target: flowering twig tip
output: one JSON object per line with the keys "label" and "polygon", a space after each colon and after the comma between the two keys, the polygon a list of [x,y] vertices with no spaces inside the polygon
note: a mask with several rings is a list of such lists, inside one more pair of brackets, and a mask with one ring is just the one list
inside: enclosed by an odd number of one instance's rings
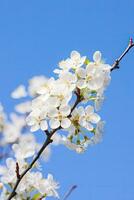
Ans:
{"label": "flowering twig tip", "polygon": [[132,45],[133,43],[133,38],[131,36],[129,44]]}

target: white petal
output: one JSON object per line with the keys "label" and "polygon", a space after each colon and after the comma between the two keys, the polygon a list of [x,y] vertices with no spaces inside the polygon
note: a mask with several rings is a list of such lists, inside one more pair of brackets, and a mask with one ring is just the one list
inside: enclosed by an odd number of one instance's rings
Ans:
{"label": "white petal", "polygon": [[24,97],[28,96],[27,95],[27,93],[25,89],[25,86],[21,85],[20,86],[16,88],[17,89],[13,91],[11,95],[12,97],[13,98],[18,99]]}
{"label": "white petal", "polygon": [[51,119],[49,122],[50,127],[53,129],[55,129],[59,127],[60,125],[60,121],[56,119]]}
{"label": "white petal", "polygon": [[62,71],[63,70],[55,69],[53,72],[57,74],[60,74]]}
{"label": "white petal", "polygon": [[80,118],[79,122],[81,126],[86,127],[87,122],[86,121],[83,117],[80,117]]}
{"label": "white petal", "polygon": [[100,51],[96,51],[93,56],[93,60],[97,63],[98,63],[102,60],[101,59],[102,56]]}
{"label": "white petal", "polygon": [[64,118],[61,122],[61,127],[67,129],[65,128],[69,128],[71,124],[71,122],[68,118]]}
{"label": "white petal", "polygon": [[76,51],[72,51],[70,55],[71,59],[75,60],[80,59],[80,53]]}
{"label": "white petal", "polygon": [[91,123],[87,123],[85,128],[89,130],[90,131],[92,131],[94,127],[93,126]]}
{"label": "white petal", "polygon": [[48,129],[48,125],[46,120],[42,121],[40,124],[41,130],[47,130]]}
{"label": "white petal", "polygon": [[26,123],[30,126],[34,125],[36,123],[36,119],[29,115],[26,119]]}
{"label": "white petal", "polygon": [[53,118],[58,116],[58,110],[55,108],[50,108],[48,114],[48,115],[51,119],[51,116]]}
{"label": "white petal", "polygon": [[80,90],[81,89],[86,87],[87,85],[85,80],[81,79],[79,81],[78,79],[77,86]]}
{"label": "white petal", "polygon": [[6,163],[7,167],[12,169],[14,167],[15,163],[15,161],[11,158],[7,158]]}
{"label": "white petal", "polygon": [[85,111],[84,107],[80,106],[79,106],[77,110],[80,116],[84,116],[85,115]]}
{"label": "white petal", "polygon": [[91,119],[89,120],[93,123],[98,123],[100,120],[101,119],[99,115],[95,113],[90,116]]}
{"label": "white petal", "polygon": [[61,111],[59,112],[63,115],[61,116],[68,116],[70,114],[71,110],[70,106],[68,105],[66,106],[61,106],[59,110]]}
{"label": "white petal", "polygon": [[85,110],[87,115],[92,115],[90,114],[94,113],[94,107],[89,105],[90,106],[87,106]]}
{"label": "white petal", "polygon": [[36,125],[32,126],[30,130],[32,131],[30,132],[34,132],[40,129],[40,128],[39,124],[34,124]]}
{"label": "white petal", "polygon": [[60,105],[60,101],[59,98],[55,97],[49,97],[47,101],[50,102],[48,103],[54,107],[58,107]]}
{"label": "white petal", "polygon": [[76,74],[77,73],[79,77],[84,78],[86,77],[86,70],[83,68],[79,68],[76,70]]}
{"label": "white petal", "polygon": [[101,88],[102,86],[103,88],[103,79],[104,81],[103,77],[98,77],[94,79],[93,79],[90,81],[89,81],[87,85],[89,89],[93,90],[97,90]]}

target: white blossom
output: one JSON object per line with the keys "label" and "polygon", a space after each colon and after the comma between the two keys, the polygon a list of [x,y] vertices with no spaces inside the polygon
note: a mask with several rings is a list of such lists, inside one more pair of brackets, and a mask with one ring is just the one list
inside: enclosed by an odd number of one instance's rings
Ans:
{"label": "white blossom", "polygon": [[72,51],[70,55],[70,58],[65,59],[67,60],[63,60],[59,63],[59,67],[62,69],[58,70],[59,69],[54,70],[54,72],[60,74],[64,71],[66,72],[70,70],[71,69],[76,69],[82,66],[84,63],[86,59],[86,56],[83,56],[81,57],[80,53],[76,51]]}
{"label": "white blossom", "polygon": [[44,76],[34,76],[33,78],[29,80],[29,84],[28,91],[30,96],[36,96],[37,94],[38,89],[44,85],[48,79]]}
{"label": "white blossom", "polygon": [[59,185],[58,183],[54,181],[53,176],[50,174],[49,173],[47,179],[41,180],[39,182],[39,187],[38,185],[39,189],[38,187],[39,192],[43,195],[46,194],[47,196],[51,196],[59,198],[59,196],[57,192],[58,187],[59,189]]}
{"label": "white blossom", "polygon": [[28,101],[18,104],[15,106],[15,110],[19,113],[23,114],[28,113],[31,111],[31,101]]}
{"label": "white blossom", "polygon": [[26,120],[27,120],[27,123],[30,127],[31,125],[31,131],[33,132],[39,130],[41,127],[41,131],[42,129],[43,131],[48,129],[48,125],[46,119],[45,121],[46,116],[46,112],[44,111],[42,111],[37,108],[38,109],[36,109],[30,113]]}
{"label": "white blossom", "polygon": [[17,87],[11,94],[12,98],[17,99],[24,97],[28,96],[27,95],[27,93],[24,85],[21,85]]}
{"label": "white blossom", "polygon": [[49,123],[51,128],[54,129],[55,129],[61,126],[64,130],[64,128],[69,128],[69,127],[71,124],[71,122],[69,118],[68,117],[71,111],[71,110],[70,106],[66,105],[68,106],[60,106],[59,109],[54,108],[50,109],[49,114],[48,112],[48,117],[49,115],[50,119]]}

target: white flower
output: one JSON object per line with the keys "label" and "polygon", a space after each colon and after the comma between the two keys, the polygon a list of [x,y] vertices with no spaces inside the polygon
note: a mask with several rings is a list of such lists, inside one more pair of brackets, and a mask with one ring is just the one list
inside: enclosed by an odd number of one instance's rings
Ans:
{"label": "white flower", "polygon": [[70,88],[67,84],[60,80],[57,80],[54,85],[51,91],[51,95],[54,96],[58,97],[60,101],[60,103],[64,105],[68,103],[72,97],[72,87],[70,90]]}
{"label": "white flower", "polygon": [[85,56],[81,57],[80,53],[76,51],[72,51],[70,55],[70,58],[66,59],[67,60],[62,60],[59,64],[59,66],[61,69],[62,70],[56,69],[53,71],[58,74],[63,74],[61,73],[67,72],[71,69],[76,69],[82,66],[84,63],[86,59],[86,58]]}
{"label": "white flower", "polygon": [[22,160],[29,157],[33,156],[35,153],[37,144],[36,143],[34,136],[31,134],[24,134],[26,135],[22,135],[19,139],[19,143],[18,144],[14,144],[13,143],[12,148],[15,154],[16,159],[22,159]]}
{"label": "white flower", "polygon": [[105,125],[104,121],[100,121],[97,125],[95,132],[95,134],[91,139],[91,141],[94,143],[92,144],[96,144],[102,141],[103,134],[104,130],[104,123]]}
{"label": "white flower", "polygon": [[11,94],[12,98],[17,99],[24,97],[28,96],[27,95],[27,93],[25,89],[25,86],[21,85],[17,87]]}
{"label": "white flower", "polygon": [[86,57],[85,56],[81,57],[80,53],[76,51],[72,51],[70,55],[70,56],[72,63],[72,68],[77,69],[75,68],[81,67],[84,63],[86,59]]}
{"label": "white flower", "polygon": [[[16,161],[12,158],[8,158],[6,161],[6,167],[3,168],[3,170],[0,170],[1,171],[0,176],[1,174],[1,182],[6,184],[9,183],[15,183],[16,179],[17,179],[15,169],[16,171]],[[22,160],[19,160],[18,162],[19,166],[19,170],[21,174],[22,172],[25,168],[26,167],[26,163]]]}
{"label": "white flower", "polygon": [[97,52],[94,53],[93,58],[95,62],[90,62],[86,67],[86,69],[82,68],[78,68],[80,69],[76,70],[76,73],[79,78],[77,83],[77,87],[81,89],[86,87],[90,89],[91,90],[99,90],[105,88],[109,83],[111,78],[110,77],[110,72],[111,66],[107,65],[109,64],[104,64],[101,59],[101,53],[97,51]]}
{"label": "white flower", "polygon": [[70,106],[66,105],[68,106],[60,106],[59,109],[54,108],[50,109],[49,114],[48,112],[48,117],[49,115],[50,119],[49,123],[51,128],[54,129],[55,129],[61,126],[64,129],[69,128],[69,127],[71,124],[71,122],[69,118],[68,117],[71,111],[71,110]]}
{"label": "white flower", "polygon": [[33,78],[29,80],[29,84],[28,91],[30,96],[36,96],[37,95],[37,91],[46,83],[48,79],[46,77],[42,76],[37,76],[33,77]]}
{"label": "white flower", "polygon": [[71,150],[73,150],[77,152],[78,153],[83,153],[85,150],[84,146],[80,145],[70,142],[70,141],[67,137],[63,136],[62,139],[62,144],[63,144],[68,148]]}
{"label": "white flower", "polygon": [[75,74],[73,74],[70,72],[63,72],[60,76],[61,85],[62,84],[66,84],[71,92],[72,91],[75,89],[76,85],[77,78]]}
{"label": "white flower", "polygon": [[98,111],[99,111],[103,103],[104,99],[105,99],[103,94],[101,94],[97,93],[97,95],[95,99],[95,110]]}
{"label": "white flower", "polygon": [[21,133],[20,130],[21,129],[19,129],[14,125],[10,123],[6,123],[6,124],[3,131],[4,141],[4,142],[8,143],[12,143],[16,141],[19,137]]}
{"label": "white flower", "polygon": [[55,84],[55,82],[54,78],[49,78],[51,79],[46,79],[46,81],[44,81],[44,82],[39,88],[38,86],[37,93],[43,95],[41,94],[46,95],[50,94],[54,84]]}
{"label": "white flower", "polygon": [[19,113],[23,114],[28,113],[31,111],[31,102],[29,101],[27,101],[16,105],[15,108],[15,110]]}
{"label": "white flower", "polygon": [[57,192],[58,187],[59,189],[59,185],[58,183],[54,181],[53,176],[50,174],[49,173],[47,179],[44,179],[40,180],[39,184],[38,188],[39,187],[38,189],[39,191],[42,195],[46,194],[47,196],[51,196],[59,198],[59,196]]}
{"label": "white flower", "polygon": [[100,116],[98,114],[94,113],[94,109],[93,106],[89,106],[91,105],[87,106],[81,115],[80,120],[80,125],[86,128],[87,130],[92,131],[94,127],[93,127],[92,123],[95,124],[97,124],[100,120]]}
{"label": "white flower", "polygon": [[29,115],[26,119],[28,125],[31,126],[31,131],[33,132],[39,130],[41,127],[41,131],[42,129],[43,131],[48,129],[48,125],[46,119],[46,114],[47,114],[45,110],[42,111],[37,108],[38,109],[36,109],[29,114]]}

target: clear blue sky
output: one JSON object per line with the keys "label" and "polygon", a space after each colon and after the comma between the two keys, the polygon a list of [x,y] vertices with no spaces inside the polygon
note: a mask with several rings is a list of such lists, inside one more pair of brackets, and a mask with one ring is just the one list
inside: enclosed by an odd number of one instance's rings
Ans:
{"label": "clear blue sky", "polygon": [[[35,75],[44,74],[51,77],[52,72],[59,60],[68,56],[71,50],[78,50],[84,55],[91,55],[96,50],[101,50],[107,62],[112,64],[114,60],[126,46],[130,36],[134,36],[134,0],[128,0],[62,0],[1,0],[0,3],[0,99],[6,107],[6,110],[12,111],[15,101],[9,99],[10,93],[18,84],[27,82],[27,79]],[[112,73],[112,82],[106,94],[106,100],[102,110],[101,114],[106,123],[104,139],[102,143],[89,149],[84,155],[78,155],[63,147],[55,148],[50,162],[44,166],[44,172],[52,171],[61,184],[60,194],[62,194],[73,184],[78,184],[78,189],[71,195],[70,200],[134,200],[134,130],[133,126],[134,122],[134,59],[134,49],[126,57],[121,64],[121,69]]]}

